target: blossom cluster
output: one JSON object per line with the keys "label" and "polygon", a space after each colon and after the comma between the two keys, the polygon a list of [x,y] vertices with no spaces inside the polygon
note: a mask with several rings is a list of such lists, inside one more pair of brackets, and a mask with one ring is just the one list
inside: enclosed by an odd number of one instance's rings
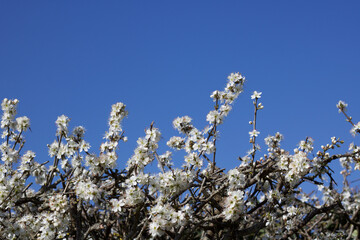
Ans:
{"label": "blossom cluster", "polygon": [[[2,110],[1,125],[3,141],[0,145],[0,239],[50,239],[92,239],[252,239],[360,239],[360,192],[350,179],[360,171],[360,147],[353,142],[345,153],[333,152],[335,148],[340,149],[345,142],[333,136],[328,143],[315,150],[313,138],[307,137],[301,141],[292,152],[282,148],[283,135],[278,132],[265,138],[266,152],[260,152],[258,114],[264,107],[259,101],[263,93],[254,90],[251,96],[254,107],[254,114],[249,132],[251,149],[244,157],[239,157],[239,165],[227,171],[220,166],[221,161],[216,157],[219,128],[231,110],[235,100],[243,90],[245,79],[239,72],[228,75],[227,85],[223,91],[214,91],[211,96],[216,106],[205,116],[209,125],[200,130],[194,126],[189,116],[176,117],[172,124],[181,136],[173,136],[165,143],[173,150],[184,152],[181,160],[171,151],[159,152],[161,141],[161,132],[152,122],[145,132],[145,136],[138,138],[134,154],[128,159],[125,169],[115,169],[118,158],[119,143],[128,141],[122,128],[122,122],[128,113],[123,102],[112,105],[109,121],[109,129],[106,133],[99,152],[95,153],[85,139],[85,127],[79,126],[70,131],[70,118],[62,114],[56,120],[56,139],[48,145],[48,153],[51,161],[39,163],[35,152],[24,149],[25,141],[24,133],[30,128],[30,120],[26,117],[16,117],[18,100],[3,99],[1,106]],[[340,100],[337,107],[351,125],[351,134],[360,133],[360,124],[353,122],[347,111],[348,104]],[[157,160],[159,172],[150,171],[146,166]],[[340,173],[343,178],[342,186],[336,182],[334,175]],[[339,161],[341,167],[340,172],[332,166],[334,161]],[[307,191],[309,184],[312,191]]]}
{"label": "blossom cluster", "polygon": [[191,210],[188,204],[184,206],[178,210],[174,209],[170,204],[160,202],[154,206],[150,211],[150,215],[152,220],[149,226],[149,231],[152,238],[156,238],[158,236],[163,236],[166,231],[171,231],[174,227],[175,229],[184,224],[186,224],[187,220],[191,217]]}

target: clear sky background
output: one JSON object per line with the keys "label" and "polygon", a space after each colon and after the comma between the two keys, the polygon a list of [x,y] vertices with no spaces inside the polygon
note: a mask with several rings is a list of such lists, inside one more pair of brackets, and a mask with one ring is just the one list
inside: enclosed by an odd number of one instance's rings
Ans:
{"label": "clear sky background", "polygon": [[[228,169],[238,165],[237,156],[244,156],[251,146],[248,142],[251,128],[247,122],[253,118],[253,108],[250,96],[254,90],[263,92],[261,100],[265,107],[259,114],[258,129],[261,133],[259,143],[264,146],[263,138],[278,131],[285,136],[283,147],[292,151],[298,142],[309,136],[313,138],[317,147],[330,142],[330,137],[337,136],[346,140],[345,151],[351,141],[359,141],[350,135],[349,131],[351,127],[337,111],[336,104],[340,99],[349,103],[349,112],[356,122],[360,121],[359,103],[360,75],[360,1],[143,1],[0,1],[0,98],[19,98],[19,116],[26,115],[31,119],[31,132],[26,133],[27,142],[25,149],[35,150],[39,163],[49,160],[46,146],[55,139],[55,121],[58,116],[64,114],[71,118],[70,129],[81,124],[87,129],[86,140],[90,142],[93,152],[98,153],[112,104],[121,101],[127,105],[130,114],[123,124],[129,141],[120,145],[118,166],[122,167],[131,155],[138,137],[144,136],[144,130],[153,121],[163,134],[162,146],[171,136],[179,134],[172,128],[172,120],[178,116],[188,115],[193,118],[195,126],[202,130],[206,123],[206,114],[213,109],[213,103],[209,96],[213,90],[223,90],[227,75],[232,72],[241,72],[247,79],[244,92],[235,103],[233,110],[220,128],[221,135],[218,144],[218,161],[220,166]],[[180,164],[183,160],[179,154],[174,156],[174,161]],[[168,148],[161,146],[160,153]]]}

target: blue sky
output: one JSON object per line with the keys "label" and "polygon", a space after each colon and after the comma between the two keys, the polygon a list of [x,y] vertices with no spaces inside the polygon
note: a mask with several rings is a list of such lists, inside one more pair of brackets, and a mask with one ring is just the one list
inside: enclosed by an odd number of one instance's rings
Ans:
{"label": "blue sky", "polygon": [[[130,114],[123,124],[129,141],[120,145],[119,166],[123,166],[136,146],[136,139],[144,135],[144,130],[153,121],[163,134],[162,147],[169,138],[178,133],[171,127],[172,120],[178,116],[189,115],[200,130],[206,125],[206,114],[214,107],[209,95],[214,90],[222,90],[226,83],[227,74],[240,71],[247,79],[244,92],[235,103],[233,110],[220,128],[221,135],[218,144],[218,160],[221,167],[229,168],[238,164],[236,157],[245,155],[251,146],[248,141],[253,108],[250,96],[254,90],[263,92],[262,101],[265,107],[259,114],[258,129],[261,133],[259,143],[263,146],[263,138],[278,131],[285,136],[283,146],[291,152],[299,141],[311,135],[317,147],[330,142],[330,137],[337,136],[346,140],[345,150],[350,142],[358,140],[349,134],[350,126],[337,111],[336,104],[339,99],[349,102],[349,112],[356,122],[360,120],[360,105],[358,93],[360,88],[360,3],[355,1],[122,1],[0,1],[0,98],[16,98],[20,100],[19,115],[27,115],[31,120],[32,132],[26,132],[27,143],[25,149],[31,149],[36,152],[39,163],[48,160],[46,144],[52,143],[55,138],[55,121],[58,116],[64,114],[71,118],[71,128],[81,124],[87,129],[86,138],[92,146],[92,151],[97,152],[106,128],[111,105],[119,101],[125,102]],[[175,162],[182,162],[181,157],[175,154]]]}

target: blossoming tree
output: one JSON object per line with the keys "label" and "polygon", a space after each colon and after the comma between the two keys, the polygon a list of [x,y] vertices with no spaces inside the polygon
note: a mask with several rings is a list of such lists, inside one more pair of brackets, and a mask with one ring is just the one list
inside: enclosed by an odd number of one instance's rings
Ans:
{"label": "blossoming tree", "polygon": [[[264,139],[268,148],[266,154],[259,156],[257,143],[260,133],[256,126],[258,111],[264,107],[260,102],[261,92],[254,92],[252,96],[254,107],[254,118],[249,122],[251,126],[250,137],[251,151],[245,156],[239,157],[240,165],[226,172],[216,161],[216,143],[219,126],[230,112],[234,101],[242,91],[245,79],[240,73],[232,73],[223,91],[215,91],[210,95],[216,104],[206,117],[209,124],[204,130],[197,129],[189,116],[177,117],[172,124],[179,132],[179,136],[171,137],[166,143],[172,149],[186,152],[181,169],[173,167],[171,150],[161,154],[158,149],[161,133],[152,123],[145,132],[145,136],[138,139],[136,148],[125,169],[116,169],[118,143],[127,140],[120,124],[128,113],[123,102],[112,105],[108,128],[98,156],[90,151],[90,144],[84,140],[85,129],[79,125],[71,133],[68,129],[69,118],[63,115],[56,120],[57,129],[55,141],[48,145],[51,162],[38,163],[34,151],[22,151],[25,141],[23,133],[29,129],[31,123],[27,117],[16,117],[17,100],[4,99],[1,106],[3,111],[1,122],[2,134],[0,174],[0,239],[210,239],[359,239],[360,225],[360,192],[346,180],[349,175],[360,168],[360,148],[352,143],[348,152],[332,155],[331,150],[342,145],[344,141],[334,137],[318,151],[314,151],[311,137],[303,140],[295,150],[290,152],[281,148],[282,135],[277,133]],[[341,162],[344,181],[340,190],[336,188],[330,163],[337,160]],[[352,126],[351,133],[360,133],[360,123],[355,124],[346,112],[347,103],[340,101],[337,106]],[[318,189],[317,193],[306,193],[301,188],[306,181]],[[153,161],[157,162],[159,169],[158,173],[147,173],[146,166]],[[39,186],[36,191],[30,188],[33,183],[26,184],[33,178]]]}

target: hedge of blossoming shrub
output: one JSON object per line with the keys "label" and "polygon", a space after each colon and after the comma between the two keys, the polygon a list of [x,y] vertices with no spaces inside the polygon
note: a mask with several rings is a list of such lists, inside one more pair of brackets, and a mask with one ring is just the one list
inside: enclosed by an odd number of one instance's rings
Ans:
{"label": "hedge of blossoming shrub", "polygon": [[[157,151],[161,133],[152,123],[145,132],[145,136],[138,139],[136,148],[125,169],[116,169],[118,142],[127,141],[120,123],[128,114],[125,104],[117,103],[112,106],[108,128],[98,156],[90,151],[90,145],[84,138],[85,129],[80,126],[70,132],[68,128],[69,118],[63,115],[56,120],[56,140],[48,145],[51,162],[38,163],[34,151],[22,151],[25,141],[23,133],[29,129],[31,123],[27,117],[16,117],[17,100],[4,99],[1,105],[3,113],[1,121],[2,134],[0,174],[0,239],[198,239],[359,239],[360,225],[360,194],[347,180],[349,174],[359,174],[360,162],[360,148],[352,143],[349,150],[341,154],[332,154],[332,149],[340,147],[344,142],[335,136],[318,151],[314,151],[311,137],[304,139],[294,151],[286,151],[280,147],[283,136],[279,133],[265,138],[267,153],[259,157],[257,140],[260,132],[256,129],[257,113],[264,107],[259,101],[261,93],[255,91],[252,96],[254,107],[254,117],[251,122],[250,141],[252,147],[248,155],[238,158],[242,161],[236,168],[226,171],[217,162],[215,158],[218,128],[229,113],[235,100],[242,91],[245,78],[237,72],[228,77],[227,85],[223,91],[214,91],[211,95],[216,107],[206,117],[209,124],[204,130],[197,129],[189,116],[178,117],[172,122],[179,135],[170,138],[166,143],[171,149],[186,152],[181,169],[173,167],[171,150],[161,153]],[[344,180],[341,188],[337,190],[329,163],[340,160]],[[337,106],[352,126],[351,133],[360,133],[360,123],[355,124],[346,112],[347,103],[340,101]],[[144,170],[153,160],[157,162],[159,169],[158,173],[148,173]],[[305,181],[318,189],[318,193],[307,193],[302,190]],[[34,179],[39,186],[35,192],[27,178]]]}

